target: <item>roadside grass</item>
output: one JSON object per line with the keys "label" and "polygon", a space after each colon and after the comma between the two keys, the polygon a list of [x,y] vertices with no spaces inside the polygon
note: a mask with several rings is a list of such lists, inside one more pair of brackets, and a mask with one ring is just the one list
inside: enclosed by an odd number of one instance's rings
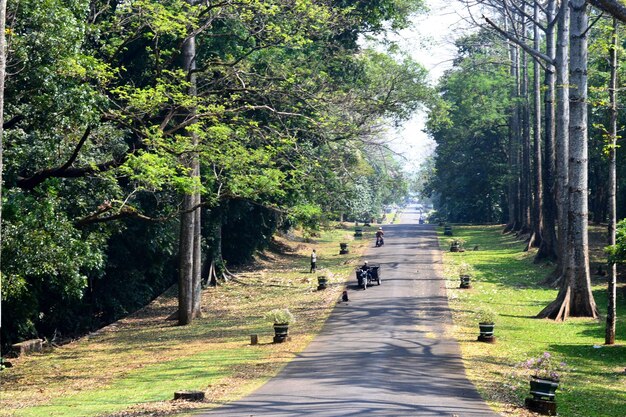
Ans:
{"label": "roadside grass", "polygon": [[[176,289],[171,289],[142,310],[99,331],[48,352],[13,360],[14,367],[3,370],[0,376],[0,416],[134,416],[171,414],[216,406],[242,396],[256,388],[279,371],[285,363],[302,351],[319,331],[336,303],[362,252],[371,243],[374,229],[365,228],[363,240],[353,240],[353,227],[339,225],[322,232],[313,240],[277,238],[281,251],[266,251],[259,255],[255,264],[236,271],[237,279],[214,288],[207,288],[203,294],[203,316],[188,326],[177,326],[175,321],[166,319],[177,309]],[[272,344],[273,328],[262,316],[271,309],[287,307],[293,312],[297,320],[290,328],[291,341],[283,344]],[[206,392],[207,402],[196,404],[172,400],[174,392],[180,390],[201,390]],[[310,273],[310,253],[314,247],[318,254],[318,273]],[[329,288],[324,291],[316,291],[318,274],[329,277]],[[349,242],[350,255],[339,255],[339,242]],[[259,345],[250,346],[250,334],[259,334]]]}
{"label": "roadside grass", "polygon": [[[606,278],[593,276],[593,293],[602,317],[598,320],[574,318],[561,323],[533,318],[540,310],[556,298],[557,290],[540,286],[540,282],[553,271],[553,265],[533,264],[534,252],[523,252],[525,244],[511,235],[502,235],[502,226],[453,226],[454,237],[464,240],[465,252],[453,253],[448,251],[450,238],[438,230],[444,257],[448,295],[454,318],[453,334],[460,342],[468,376],[477,386],[482,396],[502,414],[516,416],[534,415],[523,408],[523,400],[528,394],[528,374],[515,365],[529,358],[548,352],[567,363],[570,369],[562,378],[557,397],[559,415],[570,417],[607,417],[626,416],[626,285],[620,283],[617,302],[618,308],[617,345],[604,346],[604,335],[607,298]],[[477,343],[478,329],[475,313],[480,307],[490,305],[498,314],[495,331],[497,344]],[[458,267],[463,262],[472,265],[472,288],[467,290],[459,289]],[[603,243],[599,242],[593,253],[596,262],[600,260]]]}

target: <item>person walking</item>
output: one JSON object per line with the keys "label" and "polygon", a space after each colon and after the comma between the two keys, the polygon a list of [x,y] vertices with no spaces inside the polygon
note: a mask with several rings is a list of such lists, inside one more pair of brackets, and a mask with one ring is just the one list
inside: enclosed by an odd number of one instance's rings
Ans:
{"label": "person walking", "polygon": [[316,266],[317,258],[316,251],[314,248],[311,254],[311,264],[310,273],[314,273],[316,270]]}

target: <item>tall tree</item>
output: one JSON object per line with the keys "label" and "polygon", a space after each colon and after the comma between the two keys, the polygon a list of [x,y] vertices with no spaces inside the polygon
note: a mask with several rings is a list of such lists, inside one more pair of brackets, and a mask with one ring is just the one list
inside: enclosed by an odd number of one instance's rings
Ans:
{"label": "tall tree", "polygon": [[536,263],[545,259],[553,261],[557,259],[557,247],[556,228],[557,208],[554,194],[556,189],[555,178],[556,172],[555,138],[556,129],[555,120],[556,114],[555,110],[556,76],[555,62],[556,58],[556,40],[555,31],[557,20],[557,0],[549,0],[546,10],[546,54],[549,59],[545,63],[546,67],[544,82],[545,87],[544,100],[545,115],[544,132],[544,162],[542,186],[540,191],[542,195],[541,243],[535,257]]}
{"label": "tall tree", "polygon": [[587,39],[589,24],[587,12],[588,5],[585,0],[570,0],[571,9],[570,56],[571,61],[570,74],[571,85],[570,92],[570,110],[571,118],[569,126],[568,181],[568,223],[564,270],[557,299],[539,313],[538,317],[548,317],[560,321],[572,316],[597,317],[597,308],[591,290],[588,244],[588,193],[587,178],[588,166],[587,122]]}
{"label": "tall tree", "polygon": [[[616,158],[618,129],[617,125],[618,115],[617,99],[618,49],[618,26],[617,19],[613,18],[611,44],[609,48],[610,54],[610,72],[609,95],[610,130],[608,147],[609,155],[609,200],[608,244],[613,247],[616,243],[616,239],[617,207],[616,203],[617,181]],[[615,343],[616,321],[616,308],[617,264],[611,261],[609,270],[608,289],[608,300],[606,322],[605,343],[611,345]]]}
{"label": "tall tree", "polygon": [[[189,193],[184,193],[180,223],[178,297],[179,302],[178,311],[178,324],[183,325],[188,324],[201,313],[201,222],[200,191],[196,185]],[[196,56],[196,29],[192,28],[189,35],[185,38],[182,46],[183,68],[188,84],[188,94],[192,99],[197,95]],[[191,129],[187,133],[190,137],[191,152],[183,156],[183,163],[188,169],[191,176],[199,186],[200,179],[200,164],[197,150],[198,144],[198,135]],[[193,102],[188,110],[190,119],[197,117],[197,110]],[[194,0],[188,0],[190,6],[194,7]]]}
{"label": "tall tree", "polygon": [[[2,247],[2,212],[3,186],[3,174],[4,168],[3,164],[4,132],[4,91],[7,55],[6,44],[6,0],[0,0],[0,250]],[[1,329],[2,305],[2,281],[0,278],[0,327]],[[1,257],[0,259],[0,267],[1,265]]]}
{"label": "tall tree", "polygon": [[[533,56],[533,144],[534,155],[533,159],[534,167],[533,189],[532,193],[534,202],[533,207],[531,236],[529,240],[528,247],[537,247],[541,246],[543,225],[543,195],[542,170],[543,166],[542,161],[543,156],[542,151],[542,143],[541,139],[542,131],[541,127],[542,121],[541,96],[541,69],[539,59]],[[536,1],[533,8],[533,48],[540,51],[540,33],[539,24],[540,20],[539,5]]]}

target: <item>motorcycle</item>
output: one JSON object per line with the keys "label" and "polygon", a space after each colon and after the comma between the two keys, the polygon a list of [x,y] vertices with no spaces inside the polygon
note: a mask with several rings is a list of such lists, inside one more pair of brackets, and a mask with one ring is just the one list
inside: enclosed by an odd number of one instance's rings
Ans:
{"label": "motorcycle", "polygon": [[375,247],[379,247],[384,245],[384,240],[382,236],[377,236],[376,238],[376,242]]}

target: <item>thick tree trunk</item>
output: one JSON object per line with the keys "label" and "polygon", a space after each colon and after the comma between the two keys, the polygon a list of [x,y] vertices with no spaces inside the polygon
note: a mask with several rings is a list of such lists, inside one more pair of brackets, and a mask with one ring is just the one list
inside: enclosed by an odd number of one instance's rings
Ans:
{"label": "thick tree trunk", "polygon": [[[609,194],[608,205],[609,216],[608,231],[608,245],[615,245],[616,241],[616,223],[617,219],[616,210],[616,193],[617,189],[616,166],[617,122],[618,117],[617,102],[617,97],[618,49],[617,20],[613,18],[612,45],[610,51],[611,73],[609,89],[610,105],[610,133],[609,156],[609,179],[608,190]],[[616,283],[617,275],[616,264],[612,263],[609,269],[607,313],[606,322],[605,343],[611,345],[615,343],[616,323]]]}
{"label": "thick tree trunk", "polygon": [[[200,195],[197,190],[183,196],[183,212],[181,216],[179,254],[180,258],[179,267],[179,281],[178,285],[179,313],[178,324],[183,325],[189,324],[196,317],[200,315],[201,288],[201,253],[200,244],[201,240]],[[196,50],[194,37],[191,37],[184,42],[182,51],[183,59],[183,68],[188,75],[190,84],[189,92],[192,96],[196,94],[196,76],[194,75]],[[197,153],[194,151],[189,153],[185,162],[190,169],[191,176],[199,181],[200,173],[200,166]],[[197,135],[190,133],[191,145],[194,149],[198,144]],[[190,109],[192,113],[196,109]]]}
{"label": "thick tree trunk", "polygon": [[558,321],[564,320],[570,316],[597,318],[597,308],[591,290],[588,247],[588,184],[587,107],[587,34],[588,26],[587,5],[585,0],[571,0],[571,25],[570,30],[571,46],[570,57],[571,61],[570,72],[571,87],[570,92],[570,108],[571,116],[569,134],[570,139],[569,154],[569,192],[567,253],[566,258],[567,268],[563,277],[557,299],[543,310],[538,316],[552,318]]}
{"label": "thick tree trunk", "polygon": [[[555,172],[556,168],[555,153],[555,108],[554,104],[556,83],[556,69],[551,63],[547,63],[545,75],[545,93],[544,97],[545,109],[545,131],[543,168],[543,183],[541,189],[543,198],[542,211],[542,225],[541,234],[542,240],[535,258],[535,262],[546,260],[556,261],[557,257],[557,245],[556,230],[557,208],[554,194],[555,190]],[[556,0],[550,0],[547,7],[546,19],[548,23],[546,38],[546,54],[554,60],[556,52],[555,26],[553,22],[556,17]]]}

